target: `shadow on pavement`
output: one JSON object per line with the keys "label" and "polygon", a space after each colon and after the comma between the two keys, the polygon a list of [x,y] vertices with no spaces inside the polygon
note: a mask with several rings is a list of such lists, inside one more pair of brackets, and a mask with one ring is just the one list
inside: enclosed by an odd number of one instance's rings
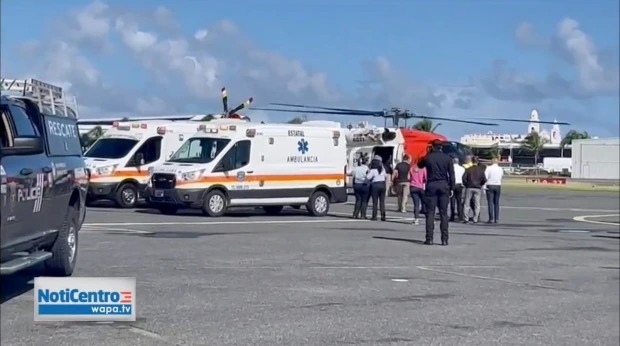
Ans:
{"label": "shadow on pavement", "polygon": [[424,241],[412,239],[398,238],[387,237],[379,236],[374,236],[372,237],[373,239],[388,240],[396,241],[407,242],[422,245],[424,244]]}
{"label": "shadow on pavement", "polygon": [[0,286],[1,296],[1,303],[3,304],[32,290],[34,286],[34,278],[42,275],[42,268],[32,268],[10,275],[2,277],[2,285]]}

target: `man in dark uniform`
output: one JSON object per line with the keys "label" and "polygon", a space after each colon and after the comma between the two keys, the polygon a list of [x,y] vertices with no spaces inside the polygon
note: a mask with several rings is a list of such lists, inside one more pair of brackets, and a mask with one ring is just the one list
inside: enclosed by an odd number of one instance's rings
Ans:
{"label": "man in dark uniform", "polygon": [[421,161],[419,167],[426,168],[427,174],[427,180],[425,192],[426,206],[426,240],[424,244],[429,245],[433,245],[434,237],[434,222],[436,209],[438,206],[440,217],[440,228],[442,245],[447,246],[449,235],[448,229],[449,225],[449,220],[448,211],[449,201],[452,196],[455,185],[455,176],[454,167],[450,156],[442,152],[442,143],[438,140],[433,141],[431,150]]}

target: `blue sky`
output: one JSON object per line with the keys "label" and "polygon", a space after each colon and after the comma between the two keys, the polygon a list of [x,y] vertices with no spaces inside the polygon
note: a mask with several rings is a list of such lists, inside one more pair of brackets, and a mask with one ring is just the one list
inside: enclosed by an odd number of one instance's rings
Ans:
{"label": "blue sky", "polygon": [[[619,117],[618,76],[618,1],[600,0],[594,4],[583,1],[369,1],[228,1],[148,1],[94,3],[85,1],[48,2],[26,0],[2,2],[2,77],[35,76],[71,86],[70,91],[79,97],[82,117],[127,114],[159,114],[216,111],[220,109],[218,88],[228,86],[231,103],[241,102],[243,97],[254,96],[257,108],[273,101],[378,108],[397,106],[428,114],[449,117],[507,117],[525,119],[533,107],[539,109],[544,120],[562,120],[600,136],[618,136]],[[497,129],[443,123],[443,132],[456,139],[465,132],[484,132]],[[201,72],[188,72],[186,56],[195,57],[203,68]],[[503,124],[499,131],[522,133],[527,124]],[[274,121],[290,119],[289,114],[261,113],[257,117]],[[136,32],[156,35],[145,45],[136,45]],[[208,29],[207,40],[198,42],[193,35],[202,28]],[[467,101],[468,107],[456,107],[455,102],[459,97]],[[593,53],[599,60],[598,66],[587,65]]]}

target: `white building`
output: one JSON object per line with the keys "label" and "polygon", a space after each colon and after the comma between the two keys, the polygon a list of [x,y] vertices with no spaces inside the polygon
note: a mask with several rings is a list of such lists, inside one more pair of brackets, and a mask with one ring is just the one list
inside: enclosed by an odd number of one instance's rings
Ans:
{"label": "white building", "polygon": [[553,124],[549,130],[541,129],[540,119],[538,111],[534,109],[530,114],[528,127],[526,134],[508,134],[494,133],[490,131],[485,134],[467,134],[461,137],[461,143],[471,147],[490,147],[496,145],[501,148],[518,147],[531,132],[538,132],[541,137],[545,139],[547,143],[544,147],[558,148],[562,140],[561,130],[559,124]]}
{"label": "white building", "polygon": [[572,146],[572,170],[571,177],[575,179],[589,179],[620,180],[620,138],[614,138],[612,139],[596,139],[574,140]]}

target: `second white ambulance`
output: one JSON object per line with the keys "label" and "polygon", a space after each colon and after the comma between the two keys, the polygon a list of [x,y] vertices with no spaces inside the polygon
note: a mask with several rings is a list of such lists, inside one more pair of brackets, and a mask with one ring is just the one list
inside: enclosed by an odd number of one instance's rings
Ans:
{"label": "second white ambulance", "polygon": [[165,121],[115,122],[89,149],[84,155],[87,167],[90,171],[91,177],[88,194],[89,203],[98,200],[112,200],[121,208],[133,208],[144,190],[149,180],[150,172],[155,165],[165,162],[184,142],[196,132],[197,123],[193,122],[176,122],[164,120]]}

